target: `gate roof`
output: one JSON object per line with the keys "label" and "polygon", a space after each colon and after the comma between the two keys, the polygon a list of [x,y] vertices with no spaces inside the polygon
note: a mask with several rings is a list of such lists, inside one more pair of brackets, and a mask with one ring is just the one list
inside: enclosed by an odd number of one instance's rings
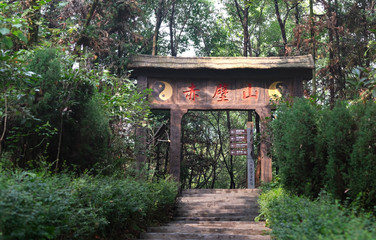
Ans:
{"label": "gate roof", "polygon": [[181,57],[161,56],[139,55],[132,57],[128,68],[135,69],[139,68],[158,69],[201,69],[227,70],[234,69],[284,69],[288,68],[313,70],[314,66],[312,55],[280,57]]}

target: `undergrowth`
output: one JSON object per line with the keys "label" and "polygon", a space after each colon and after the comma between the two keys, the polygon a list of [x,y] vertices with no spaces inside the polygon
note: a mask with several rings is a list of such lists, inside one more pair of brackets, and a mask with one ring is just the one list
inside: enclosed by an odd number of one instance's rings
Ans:
{"label": "undergrowth", "polygon": [[365,239],[376,239],[376,228],[375,219],[370,214],[360,213],[344,208],[324,192],[322,192],[317,200],[312,201],[305,197],[300,197],[290,194],[281,187],[273,187],[275,188],[264,189],[263,193],[259,196],[260,213],[256,220],[264,219],[269,227],[272,229],[272,235],[277,239],[284,239],[288,240],[295,239],[337,239]]}
{"label": "undergrowth", "polygon": [[84,175],[80,177],[74,177],[68,174],[51,174],[20,170],[6,170],[0,169],[0,239],[8,240],[39,239],[128,239],[133,238],[148,225],[166,220],[169,216],[169,211],[174,204],[178,188],[175,182],[167,180],[161,180],[155,183],[146,181],[141,181],[130,178],[122,178]]}

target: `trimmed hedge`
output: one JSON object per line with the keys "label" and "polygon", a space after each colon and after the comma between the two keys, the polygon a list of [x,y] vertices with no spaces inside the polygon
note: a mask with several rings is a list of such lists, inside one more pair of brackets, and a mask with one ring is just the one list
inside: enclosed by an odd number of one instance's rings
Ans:
{"label": "trimmed hedge", "polygon": [[178,188],[175,182],[164,180],[154,183],[134,180],[130,178],[122,179],[111,177],[93,177],[86,175],[76,178],[65,174],[51,175],[22,171],[8,172],[0,169],[0,239],[8,240],[35,239],[117,239],[135,236],[148,225],[154,222],[166,220],[169,216],[169,210],[173,206],[178,192]]}
{"label": "trimmed hedge", "polygon": [[357,216],[350,212],[341,209],[340,205],[334,202],[330,202],[327,198],[322,196],[321,200],[311,201],[307,198],[290,195],[283,189],[279,187],[262,193],[259,198],[260,211],[261,213],[258,219],[265,218],[267,223],[272,228],[272,234],[276,239],[287,240],[300,239],[318,239],[327,240],[331,239],[335,240],[342,239],[346,239],[351,240],[356,239],[371,240],[376,239],[376,225],[374,219],[368,216]]}

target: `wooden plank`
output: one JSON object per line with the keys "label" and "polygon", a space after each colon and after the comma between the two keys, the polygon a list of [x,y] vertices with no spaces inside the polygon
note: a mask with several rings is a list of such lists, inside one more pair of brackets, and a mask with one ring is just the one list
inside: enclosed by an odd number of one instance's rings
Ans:
{"label": "wooden plank", "polygon": [[241,155],[247,155],[247,150],[230,150],[230,155],[240,156]]}
{"label": "wooden plank", "polygon": [[236,136],[230,136],[230,141],[233,142],[247,142],[247,140],[246,135],[242,136],[243,135],[238,135]]}
{"label": "wooden plank", "polygon": [[247,143],[231,143],[230,146],[232,149],[239,148],[237,149],[242,148],[247,149],[248,145]]}
{"label": "wooden plank", "polygon": [[246,135],[247,133],[246,129],[231,129],[230,132],[231,135]]}
{"label": "wooden plank", "polygon": [[277,57],[179,57],[161,56],[140,55],[132,57],[128,68],[155,68],[178,69],[198,69],[202,68],[213,69],[262,69],[285,68],[300,68],[313,69],[314,67],[313,60],[311,55],[299,56]]}

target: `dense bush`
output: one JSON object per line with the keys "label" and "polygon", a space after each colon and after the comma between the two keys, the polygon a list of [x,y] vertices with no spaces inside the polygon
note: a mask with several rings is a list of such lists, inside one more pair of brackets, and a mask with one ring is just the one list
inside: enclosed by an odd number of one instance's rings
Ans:
{"label": "dense bush", "polygon": [[321,119],[321,113],[318,107],[310,102],[303,99],[295,99],[293,107],[286,105],[282,105],[277,113],[277,118],[273,121],[274,143],[274,149],[278,164],[281,179],[286,188],[298,194],[317,195],[323,186],[323,167],[325,164],[321,155],[321,139],[316,137],[320,134],[319,123]]}
{"label": "dense bush", "polygon": [[146,225],[151,224],[155,221],[162,221],[169,217],[169,210],[174,203],[177,192],[177,184],[171,181],[163,180],[155,183],[110,177],[93,177],[86,175],[76,178],[65,174],[53,175],[21,171],[12,172],[1,170],[0,175],[0,239],[116,239],[130,237],[142,230]]}
{"label": "dense bush", "polygon": [[309,100],[303,99],[296,99],[292,105],[288,104],[281,105],[276,113],[276,119],[272,122],[273,132],[273,151],[275,162],[279,168],[279,173],[283,186],[291,192],[315,198],[323,188],[333,196],[343,202],[348,202],[370,211],[376,204],[376,184],[374,186],[376,160],[376,125],[374,120],[376,116],[376,104],[371,102],[367,104],[360,103],[354,104],[339,102],[331,109],[327,107],[322,107]]}
{"label": "dense bush", "polygon": [[349,193],[352,199],[357,199],[359,206],[367,206],[370,211],[373,207],[376,208],[376,131],[376,104],[372,103],[367,105],[358,123],[358,128],[355,134],[356,138],[351,155],[351,160],[348,177],[349,185]]}
{"label": "dense bush", "polygon": [[261,215],[257,218],[265,218],[267,223],[272,229],[272,235],[281,240],[304,239],[347,239],[351,240],[356,239],[376,239],[376,226],[374,220],[368,216],[356,216],[351,212],[342,210],[339,204],[334,202],[329,201],[327,196],[322,195],[320,200],[312,201],[304,197],[289,195],[286,191],[279,187],[262,193],[259,198],[259,202],[261,209]]}
{"label": "dense bush", "polygon": [[326,174],[324,178],[327,190],[329,192],[338,199],[346,199],[346,191],[348,187],[347,180],[348,172],[350,168],[350,157],[353,147],[355,139],[356,123],[356,113],[354,108],[350,107],[350,108],[344,103],[338,103],[331,111],[329,110],[323,112],[324,120],[322,123],[322,128],[324,133],[323,138],[325,142],[327,150],[327,160],[328,162],[325,171]]}
{"label": "dense bush", "polygon": [[[7,70],[2,68],[0,86],[5,92],[0,95],[0,122],[2,139],[0,151],[0,155],[6,152],[15,165],[26,167],[40,158],[56,163],[57,170],[63,166],[63,160],[69,166],[75,166],[81,170],[92,167],[97,163],[109,159],[109,142],[110,136],[109,119],[103,107],[93,77],[99,77],[92,72],[71,67],[75,62],[71,56],[64,54],[60,50],[52,48],[43,48],[33,51],[23,51],[15,56],[0,57],[1,64],[8,66]],[[22,60],[22,64],[16,63]]]}
{"label": "dense bush", "polygon": [[77,172],[82,172],[86,169],[94,169],[111,174],[117,169],[116,164],[121,165],[128,164],[133,161],[134,156],[135,140],[134,129],[143,121],[149,122],[149,104],[145,96],[149,94],[151,90],[139,91],[136,82],[130,80],[124,76],[120,77],[112,75],[109,71],[98,66],[89,64],[89,56],[85,55],[78,57],[67,53],[63,48],[40,47],[40,48],[13,52],[0,50],[0,156],[12,161],[15,166],[25,168],[33,168],[41,159],[54,164],[55,170],[73,169]]}
{"label": "dense bush", "polygon": [[[51,162],[57,159],[62,159],[66,161],[68,165],[76,165],[82,170],[88,168],[92,168],[95,163],[102,162],[108,158],[108,148],[110,135],[109,120],[101,106],[99,98],[97,97],[98,93],[92,80],[91,73],[80,70],[72,67],[74,63],[68,56],[64,56],[58,49],[49,48],[42,48],[34,52],[28,68],[41,76],[40,80],[35,83],[39,88],[31,108],[33,114],[38,119],[28,122],[34,122],[33,128],[39,122],[49,122],[58,132],[49,139],[49,146],[47,150],[47,156]],[[27,137],[28,147],[27,151],[31,151],[32,146],[36,145],[41,141],[41,137],[35,138]],[[18,158],[24,158],[24,161],[29,161],[37,158],[33,153],[28,156]],[[40,154],[40,148],[33,151]],[[23,129],[21,131],[30,131],[30,129]],[[60,160],[58,168],[62,165]]]}

